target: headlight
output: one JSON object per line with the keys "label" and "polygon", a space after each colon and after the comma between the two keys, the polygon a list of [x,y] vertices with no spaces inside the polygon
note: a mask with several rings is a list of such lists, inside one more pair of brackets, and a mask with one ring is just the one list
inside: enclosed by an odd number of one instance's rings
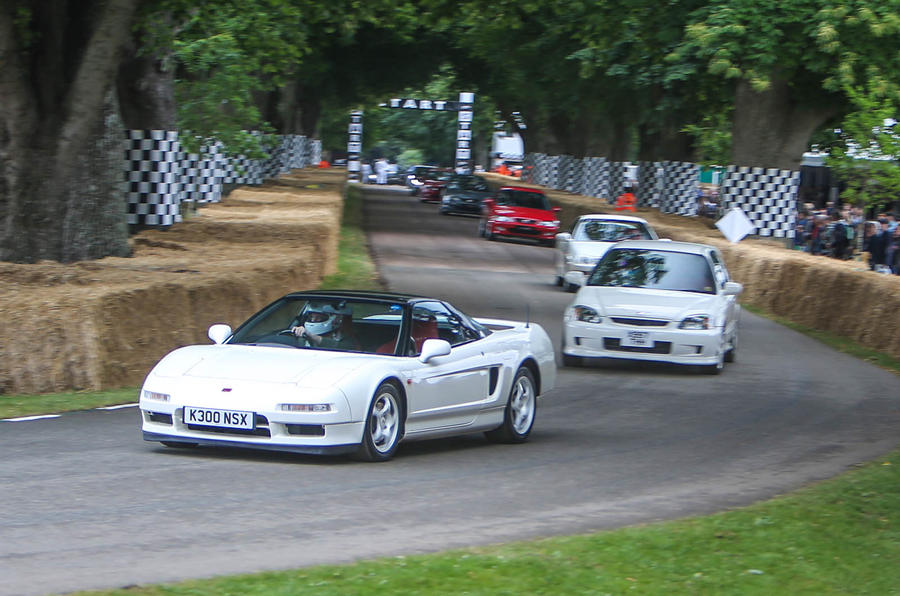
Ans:
{"label": "headlight", "polygon": [[558,227],[560,223],[559,221],[540,221],[542,222],[538,222],[538,225],[542,227],[549,227],[551,228]]}
{"label": "headlight", "polygon": [[686,329],[701,330],[710,329],[712,325],[710,316],[705,314],[698,314],[696,315],[691,315],[683,319],[679,326],[680,329]]}
{"label": "headlight", "polygon": [[584,256],[580,257],[575,257],[574,260],[575,263],[581,265],[592,265],[596,263],[596,259],[592,257],[587,257]]}
{"label": "headlight", "polygon": [[596,310],[590,307],[582,305],[577,305],[573,307],[573,313],[575,320],[583,322],[594,323],[602,323],[602,318]]}
{"label": "headlight", "polygon": [[146,390],[142,390],[142,397],[147,400],[166,402],[169,402],[171,398],[169,394],[160,393]]}
{"label": "headlight", "polygon": [[322,404],[279,404],[278,409],[282,411],[309,413],[322,413],[334,411],[334,405],[329,403],[324,403]]}
{"label": "headlight", "polygon": [[511,222],[515,221],[513,218],[505,216],[496,216],[492,219],[496,222]]}

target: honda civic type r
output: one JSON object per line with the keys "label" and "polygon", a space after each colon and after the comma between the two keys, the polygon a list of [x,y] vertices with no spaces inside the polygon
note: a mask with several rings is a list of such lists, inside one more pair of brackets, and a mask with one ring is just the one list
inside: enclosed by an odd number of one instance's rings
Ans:
{"label": "honda civic type r", "polygon": [[716,248],[701,244],[655,240],[651,241],[622,241],[610,247],[577,293],[563,315],[563,362],[567,365],[578,365],[593,358],[610,358],[651,361],[702,366],[708,373],[720,373],[726,361],[734,361],[738,342],[738,323],[741,309],[736,299],[744,287],[731,280],[721,255]]}

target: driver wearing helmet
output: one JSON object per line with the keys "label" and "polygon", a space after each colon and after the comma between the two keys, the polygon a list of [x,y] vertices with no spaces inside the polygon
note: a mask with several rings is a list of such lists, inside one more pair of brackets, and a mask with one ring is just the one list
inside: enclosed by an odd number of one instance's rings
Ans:
{"label": "driver wearing helmet", "polygon": [[352,321],[352,309],[344,303],[334,304],[325,304],[309,303],[300,317],[304,324],[291,327],[291,332],[297,337],[305,341],[306,347],[319,347],[335,349],[355,350],[359,348],[356,339],[347,333],[350,321]]}

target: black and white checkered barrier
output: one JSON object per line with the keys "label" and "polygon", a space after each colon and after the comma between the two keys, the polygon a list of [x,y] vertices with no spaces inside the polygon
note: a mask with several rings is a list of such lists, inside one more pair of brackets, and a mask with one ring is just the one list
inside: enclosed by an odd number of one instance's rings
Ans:
{"label": "black and white checkered barrier", "polygon": [[740,207],[756,228],[755,233],[761,236],[793,239],[797,208],[797,191],[800,175],[799,171],[729,166],[720,189],[720,197],[725,208]]}
{"label": "black and white checkered barrier", "polygon": [[[757,236],[792,238],[796,216],[799,175],[797,171],[729,166],[720,189],[720,200],[724,208],[740,207],[755,226]],[[524,165],[531,166],[531,182],[550,188],[606,199],[612,204],[625,188],[627,162],[612,162],[596,157],[577,159],[567,156],[551,156],[543,154],[527,154]],[[662,212],[690,216],[697,215],[700,166],[686,162],[639,162],[637,191],[638,205],[658,208]]]}
{"label": "black and white checkered barrier", "polygon": [[157,130],[130,130],[126,132],[125,149],[125,171],[127,210],[127,223],[157,226],[169,226],[181,220],[179,209],[181,197],[181,148],[177,132]]}
{"label": "black and white checkered barrier", "polygon": [[202,154],[190,154],[182,151],[177,131],[147,130],[127,130],[125,134],[124,157],[124,176],[126,184],[127,219],[128,225],[151,226],[168,226],[181,221],[180,207],[183,202],[202,204],[220,201],[224,184],[260,185],[265,178],[275,177],[292,169],[306,167],[321,160],[321,142],[298,135],[274,136],[269,158],[265,160],[252,160],[242,156],[232,157],[226,156],[219,146],[205,147]]}
{"label": "black and white checkered barrier", "polygon": [[699,166],[693,163],[685,162],[663,161],[662,166],[662,194],[659,207],[662,212],[688,216],[697,215],[699,179]]}

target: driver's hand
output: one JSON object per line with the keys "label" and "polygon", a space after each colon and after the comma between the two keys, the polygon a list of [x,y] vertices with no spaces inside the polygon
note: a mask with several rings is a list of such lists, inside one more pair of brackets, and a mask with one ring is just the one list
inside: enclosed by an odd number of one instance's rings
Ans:
{"label": "driver's hand", "polygon": [[291,328],[291,331],[296,337],[301,338],[306,334],[306,331],[304,326],[295,326]]}

